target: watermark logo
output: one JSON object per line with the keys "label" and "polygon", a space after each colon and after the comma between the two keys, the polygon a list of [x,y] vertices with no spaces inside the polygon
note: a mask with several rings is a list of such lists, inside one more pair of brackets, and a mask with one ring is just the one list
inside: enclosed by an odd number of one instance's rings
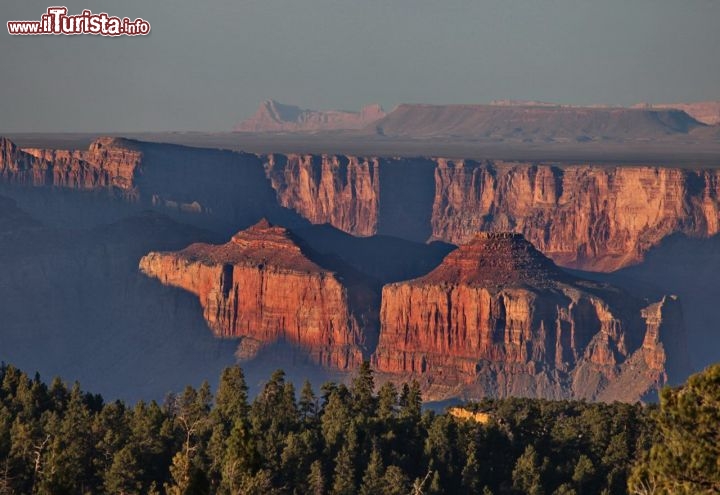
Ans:
{"label": "watermark logo", "polygon": [[68,9],[62,6],[48,8],[46,13],[42,15],[40,21],[7,21],[8,34],[15,35],[72,35],[87,34],[105,36],[136,36],[149,34],[151,29],[150,23],[141,18],[133,19],[110,16],[106,13],[94,14],[89,10],[85,10],[79,15],[68,15]]}

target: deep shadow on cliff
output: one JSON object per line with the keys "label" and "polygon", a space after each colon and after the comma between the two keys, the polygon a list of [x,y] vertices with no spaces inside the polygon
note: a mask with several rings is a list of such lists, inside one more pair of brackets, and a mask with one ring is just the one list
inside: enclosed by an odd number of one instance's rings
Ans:
{"label": "deep shadow on cliff", "polygon": [[[183,291],[163,286],[137,272],[139,258],[152,249],[177,249],[197,240],[215,241],[217,234],[175,222],[161,215],[147,212],[92,229],[63,229],[48,227],[17,208],[12,200],[0,198],[0,268],[3,274],[0,286],[0,360],[13,363],[47,377],[60,376],[67,381],[78,380],[90,384],[109,398],[162,400],[166,393],[180,390],[188,383],[199,385],[202,380],[216,381],[220,370],[235,362],[236,342],[215,339],[208,330],[196,299]],[[288,362],[285,368],[299,380],[306,376],[318,377],[322,371],[307,364]],[[250,366],[255,382],[267,377],[268,366]]]}
{"label": "deep shadow on cliff", "polygon": [[692,368],[696,371],[718,361],[718,349],[720,345],[720,287],[717,280],[720,269],[720,236],[715,236],[708,239],[694,239],[678,234],[664,239],[660,245],[650,250],[641,264],[608,274],[590,273],[582,273],[587,277],[606,281],[651,298],[670,293],[678,295],[682,303],[687,336],[688,349]]}

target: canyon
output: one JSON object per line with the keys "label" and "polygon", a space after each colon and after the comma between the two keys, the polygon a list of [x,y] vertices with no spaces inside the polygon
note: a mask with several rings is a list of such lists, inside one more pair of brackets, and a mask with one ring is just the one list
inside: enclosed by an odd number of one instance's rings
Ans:
{"label": "canyon", "polygon": [[[149,253],[140,260],[140,271],[166,285],[181,288],[198,297],[207,324],[217,337],[240,338],[237,356],[243,360],[253,359],[262,347],[281,341],[291,342],[315,363],[329,369],[355,370],[363,359],[371,359],[381,380],[420,379],[426,398],[440,400],[454,397],[515,396],[634,401],[652,397],[672,377],[684,376],[688,369],[682,313],[674,295],[649,305],[609,286],[578,279],[560,270],[519,234],[501,233],[480,233],[468,244],[454,250],[428,274],[413,280],[385,284],[380,302],[372,279],[342,272],[342,267],[324,268],[310,260],[321,258],[290,231],[262,220],[221,245],[195,244],[176,252]],[[671,344],[672,357],[665,350]]]}
{"label": "canyon", "polygon": [[439,158],[400,158],[288,154],[261,155],[170,146],[105,138],[95,141],[87,152],[20,149],[7,140],[0,141],[0,177],[5,185],[48,186],[85,191],[101,191],[127,199],[138,208],[155,208],[202,227],[212,226],[227,235],[264,217],[292,228],[305,224],[328,224],[356,236],[382,234],[422,242],[431,239],[460,245],[479,231],[514,231],[522,234],[561,267],[608,272],[642,262],[645,253],[670,235],[681,233],[696,238],[710,238],[720,231],[720,171],[716,168],[694,168],[651,165],[558,162],[554,163],[489,160],[458,160]]}
{"label": "canyon", "polygon": [[[223,341],[223,356],[261,367],[279,346],[290,346],[289,359],[320,373],[351,372],[363,359],[371,359],[381,380],[419,379],[428,398],[525,395],[553,398],[632,401],[651,397],[658,387],[686,377],[688,368],[685,326],[689,320],[687,339],[695,348],[712,336],[694,313],[685,319],[681,308],[707,298],[675,298],[673,285],[661,284],[662,292],[638,286],[627,292],[571,275],[557,267],[607,272],[610,282],[625,287],[629,282],[608,272],[645,266],[645,257],[678,234],[693,242],[711,242],[719,228],[720,171],[714,167],[571,160],[515,160],[300,153],[252,153],[147,142],[115,137],[95,139],[85,151],[17,146],[7,139],[0,140],[0,195],[10,198],[29,219],[67,239],[79,231],[94,254],[76,275],[68,276],[68,263],[52,278],[54,286],[82,290],[81,277],[131,280],[109,294],[115,315],[123,304],[135,309],[133,322],[147,317],[154,298],[164,298],[166,307],[184,307],[172,321],[187,336],[205,332]],[[43,319],[61,313],[58,328],[85,328],[102,323],[104,302],[89,312],[82,300],[65,301],[68,310],[35,310]],[[162,215],[169,231],[181,233],[172,243],[163,242],[164,230],[124,230],[128,217],[152,225],[149,215]],[[121,251],[122,267],[116,266],[105,230],[117,228],[116,240],[135,235]],[[33,326],[29,315],[12,313],[17,340]],[[75,266],[89,247],[70,256],[72,241],[60,257]],[[12,278],[20,287],[34,279],[38,287],[48,286],[39,275],[25,282],[15,267]],[[93,322],[66,315],[70,310],[93,315]],[[111,327],[119,331],[130,320],[123,316]],[[141,293],[128,299],[128,287],[142,287]],[[715,314],[704,302],[699,311]],[[148,332],[151,324],[134,325]]]}

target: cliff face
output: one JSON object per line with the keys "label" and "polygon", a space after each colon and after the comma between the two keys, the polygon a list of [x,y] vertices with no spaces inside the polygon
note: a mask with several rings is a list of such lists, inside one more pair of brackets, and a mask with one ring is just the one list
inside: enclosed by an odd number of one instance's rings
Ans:
{"label": "cliff face", "polygon": [[140,268],[146,275],[157,278],[164,284],[182,288],[198,296],[206,321],[217,337],[242,337],[239,357],[250,358],[264,345],[284,339],[307,350],[314,361],[325,366],[342,369],[353,368],[361,363],[364,338],[362,323],[367,320],[371,296],[368,292],[351,294],[334,273],[307,258],[288,231],[263,221],[235,235],[229,243],[219,246],[196,244],[176,253],[150,253],[141,260]]}
{"label": "cliff face", "polygon": [[720,172],[712,169],[696,170],[669,167],[566,164],[556,165],[519,162],[452,160],[386,159],[328,156],[270,155],[265,162],[266,171],[281,205],[294,210],[313,223],[329,223],[345,232],[365,236],[382,233],[413,239],[428,238],[459,244],[469,241],[477,231],[514,231],[522,234],[558,264],[568,267],[600,271],[610,271],[640,262],[647,250],[671,234],[681,232],[693,237],[709,237],[720,232]]}
{"label": "cliff face", "polygon": [[[367,158],[337,155],[270,154],[266,156],[101,138],[86,151],[20,150],[7,140],[0,140],[0,182],[11,185],[56,186],[71,190],[118,191],[141,207],[171,212],[181,220],[229,234],[265,216],[278,223],[296,226],[302,223],[298,215],[316,224],[326,223],[356,236],[389,235],[417,241],[438,240],[459,244],[466,242],[478,231],[514,231],[522,234],[559,265],[587,270],[611,271],[640,262],[648,250],[673,233],[681,233],[702,239],[720,233],[720,171],[715,169],[689,169],[655,166],[481,161],[413,158]],[[4,188],[5,193],[21,200],[20,195]]]}
{"label": "cliff face", "polygon": [[266,174],[276,192],[279,203],[284,207],[291,208],[315,224],[329,223],[341,230],[362,236],[368,236],[376,233],[378,214],[379,188],[379,163],[377,159],[369,159],[323,155],[272,155],[267,156],[265,164]]}
{"label": "cliff face", "polygon": [[[378,370],[392,375],[415,376],[422,380],[430,396],[436,399],[459,395],[474,397],[519,395],[554,398],[578,398],[634,401],[655,390],[667,380],[663,339],[673,339],[682,334],[681,320],[663,313],[679,310],[669,299],[642,312],[642,304],[613,289],[573,278],[561,271],[518,234],[488,234],[477,234],[471,242],[448,255],[441,265],[426,276],[410,281],[386,285],[383,289],[380,340],[373,360]],[[632,380],[633,388],[612,385]]]}
{"label": "cliff face", "polygon": [[235,126],[234,132],[304,132],[360,129],[372,122],[384,117],[385,113],[380,106],[376,104],[363,107],[360,112],[355,112],[338,110],[320,111],[303,109],[293,105],[282,104],[273,100],[263,101],[253,116]]}
{"label": "cliff face", "polygon": [[720,222],[720,172],[716,170],[689,170],[677,168],[631,166],[621,167],[582,165],[557,166],[499,162],[482,162],[439,160],[435,173],[436,189],[432,219],[433,237],[455,243],[468,242],[477,231],[511,230],[520,233],[560,265],[599,271],[609,271],[641,261],[645,252],[671,233],[680,232],[696,237],[706,237],[718,234]]}
{"label": "cliff face", "polygon": [[19,149],[7,139],[0,139],[0,174],[7,183],[38,186],[53,186],[82,189],[116,188],[126,193],[133,193],[135,175],[141,165],[142,153],[120,145],[122,141],[111,138],[100,138],[93,142],[87,151],[74,151],[31,149]]}

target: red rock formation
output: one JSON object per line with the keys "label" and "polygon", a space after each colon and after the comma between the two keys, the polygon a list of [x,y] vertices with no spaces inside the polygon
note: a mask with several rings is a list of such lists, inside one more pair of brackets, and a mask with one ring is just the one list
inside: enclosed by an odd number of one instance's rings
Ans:
{"label": "red rock formation", "polygon": [[13,143],[6,139],[0,139],[0,175],[4,182],[36,186],[53,186],[82,189],[116,188],[126,193],[134,193],[134,178],[141,164],[142,153],[130,148],[125,141],[112,138],[99,138],[92,143],[87,151],[76,151],[29,149],[20,150]]}
{"label": "red rock formation", "polygon": [[273,100],[263,101],[253,116],[235,126],[234,132],[299,132],[360,129],[386,115],[380,106],[376,104],[363,107],[360,112],[341,111],[339,110],[319,111],[302,109],[297,106],[282,104]]}
{"label": "red rock formation", "polygon": [[459,244],[469,241],[477,231],[512,231],[520,233],[561,266],[607,272],[640,262],[648,250],[675,232],[702,239],[720,233],[720,171],[716,169],[691,169],[657,166],[514,162],[403,158],[362,158],[353,156],[277,154],[263,156],[133,142],[101,137],[86,151],[20,150],[8,140],[0,140],[0,183],[120,191],[123,195],[144,200],[149,207],[175,209],[225,223],[220,228],[248,223],[257,217],[283,213],[277,205],[292,209],[315,224],[328,223],[352,235],[368,236],[380,233],[415,240],[433,239]]}
{"label": "red rock formation", "polygon": [[321,155],[280,155],[270,154],[265,164],[266,174],[277,194],[278,200],[282,206],[293,209],[315,224],[329,223],[344,231],[363,236],[373,235],[376,231],[378,214],[379,186],[378,173],[379,163],[377,159],[365,159],[351,156],[347,157]]}
{"label": "red rock formation", "polygon": [[177,253],[150,253],[141,260],[140,269],[147,275],[157,278],[164,284],[182,288],[198,295],[208,325],[218,337],[243,337],[239,355],[250,358],[262,345],[285,339],[307,350],[315,361],[326,366],[343,369],[356,367],[362,360],[363,333],[361,323],[367,315],[354,311],[354,307],[368,308],[367,293],[351,295],[335,273],[316,264],[305,255],[287,230],[262,221],[252,227],[237,234],[225,245],[194,244]]}
{"label": "red rock formation", "polygon": [[[470,243],[454,251],[432,273],[414,280],[386,285],[383,289],[380,340],[373,360],[378,370],[392,375],[415,376],[422,380],[430,397],[438,399],[456,395],[502,397],[514,395],[555,398],[578,398],[634,401],[664,384],[666,358],[658,331],[663,321],[670,320],[673,326],[664,330],[670,337],[683,332],[678,319],[661,313],[667,301],[641,312],[642,305],[613,289],[573,278],[561,271],[519,234],[477,234]],[[614,382],[623,382],[633,373],[633,388],[611,387]]]}
{"label": "red rock formation", "polygon": [[544,253],[563,266],[608,272],[641,261],[645,252],[670,234],[680,232],[696,237],[707,237],[720,233],[720,171],[642,166],[569,165],[557,166],[522,163],[438,160],[436,172],[436,193],[432,216],[433,238],[460,244],[469,241],[477,231],[513,231],[521,233]]}

